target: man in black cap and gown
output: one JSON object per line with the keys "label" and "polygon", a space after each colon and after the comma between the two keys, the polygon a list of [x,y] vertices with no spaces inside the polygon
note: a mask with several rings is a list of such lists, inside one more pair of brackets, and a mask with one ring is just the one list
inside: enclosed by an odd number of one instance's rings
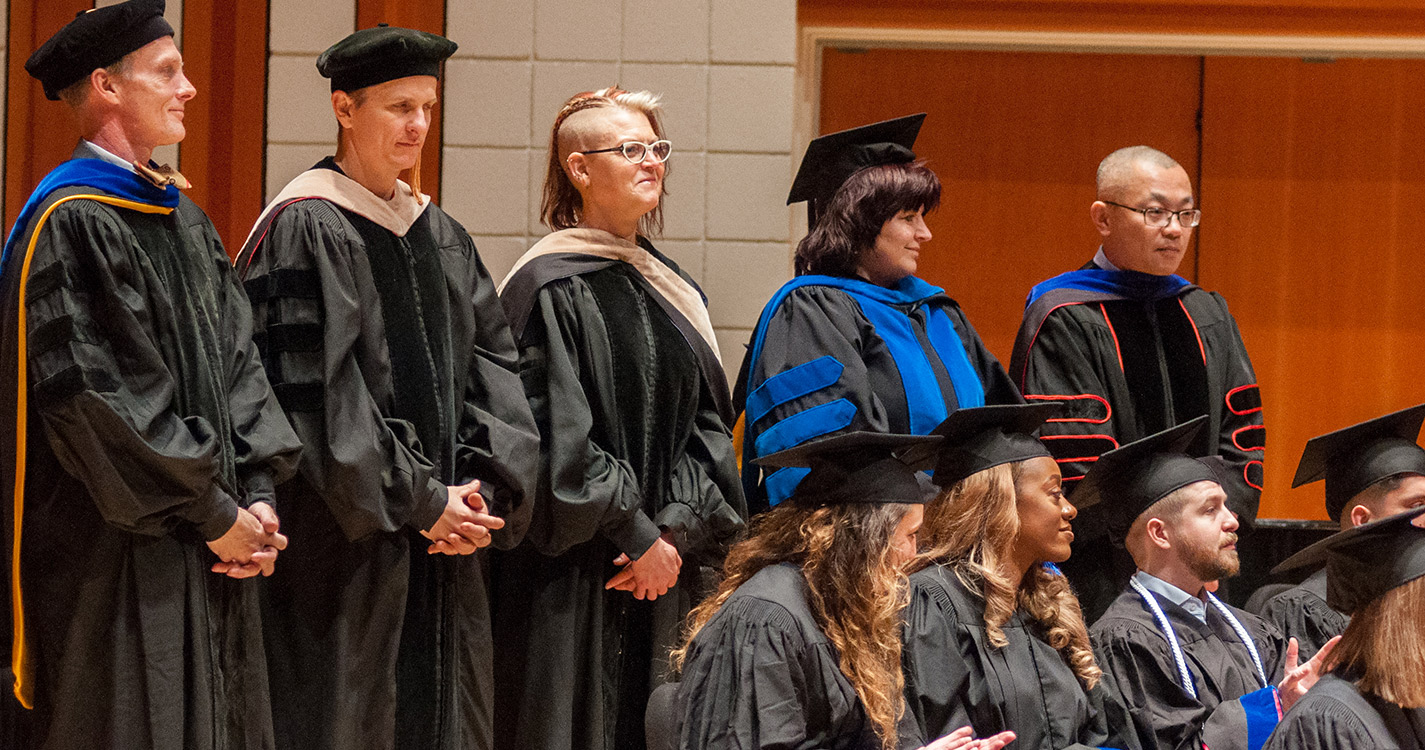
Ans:
{"label": "man in black cap and gown", "polygon": [[296,554],[264,590],[264,614],[278,748],[483,748],[492,740],[492,653],[489,608],[480,558],[465,556],[490,543],[517,544],[528,520],[538,448],[536,431],[517,372],[516,350],[490,278],[466,230],[397,174],[417,166],[436,102],[440,65],[457,45],[435,34],[384,26],[356,32],[322,53],[317,68],[332,84],[332,105],[341,127],[337,152],[290,182],[266,209],[236,262],[254,307],[254,334],[278,398],[307,447],[297,477],[279,494]]}
{"label": "man in black cap and gown", "polygon": [[[1222,478],[1229,506],[1248,530],[1255,518],[1261,492],[1265,430],[1257,381],[1238,327],[1221,295],[1201,288],[1177,274],[1201,217],[1187,172],[1168,155],[1144,145],[1115,150],[1100,163],[1090,216],[1101,237],[1101,246],[1089,264],[1039,283],[1031,290],[1010,361],[1009,376],[1029,401],[1051,400],[1066,404],[1066,412],[1045,427],[1044,438],[1060,463],[1069,495],[1099,454],[1201,416],[1207,416],[1205,455],[1222,455],[1227,469]],[[1105,523],[1093,509],[1082,509],[1072,556],[1063,569],[1077,591],[1091,624],[1115,597],[1132,571],[1131,561],[1104,541]]]}
{"label": "man in black cap and gown", "polygon": [[[1425,504],[1425,451],[1415,442],[1425,419],[1425,403],[1316,437],[1307,443],[1294,478],[1293,488],[1325,479],[1326,509],[1331,520],[1338,522],[1342,531]],[[1262,610],[1262,617],[1277,626],[1286,636],[1297,638],[1302,659],[1311,657],[1328,640],[1345,632],[1350,616],[1327,605],[1327,570],[1321,567],[1300,584],[1271,598]]]}
{"label": "man in black cap and gown", "polygon": [[1236,575],[1239,563],[1235,546],[1239,524],[1226,503],[1219,458],[1200,459],[1200,433],[1208,419],[1203,416],[1101,455],[1074,493],[1075,504],[1102,507],[1111,539],[1127,548],[1137,568],[1128,585],[1090,630],[1096,656],[1110,690],[1120,698],[1143,750],[1259,749],[1281,716],[1315,681],[1330,646],[1299,667],[1294,646],[1274,627],[1251,614],[1225,604],[1207,589],[1207,584]]}
{"label": "man in black cap and gown", "polygon": [[1353,617],[1328,663],[1330,670],[1283,718],[1265,746],[1269,750],[1366,750],[1420,750],[1425,747],[1425,631],[1419,622],[1425,603],[1425,506],[1417,508],[1348,529],[1313,545],[1279,565],[1276,571],[1323,565],[1328,572],[1326,600],[1330,607]]}
{"label": "man in black cap and gown", "polygon": [[248,332],[250,309],[216,231],[200,208],[178,192],[189,184],[178,173],[149,161],[155,148],[183,140],[183,107],[194,96],[160,0],[135,0],[82,13],[48,40],[25,64],[50,99],[65,101],[84,135],[72,158],[49,173],[31,195],[5,245],[1,282],[4,306],[0,343],[0,411],[10,423],[0,434],[0,469],[9,569],[7,584],[15,698],[3,699],[10,720],[20,705],[34,709],[31,740],[6,736],[6,747],[217,749],[271,747],[272,736],[256,582],[232,580],[270,572],[282,546],[273,487],[293,473],[301,445],[278,406]]}

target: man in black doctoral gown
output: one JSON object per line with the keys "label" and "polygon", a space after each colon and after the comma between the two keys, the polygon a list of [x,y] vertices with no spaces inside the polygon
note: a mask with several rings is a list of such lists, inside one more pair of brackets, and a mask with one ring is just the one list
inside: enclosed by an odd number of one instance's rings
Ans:
{"label": "man in black doctoral gown", "polygon": [[1142,750],[1259,749],[1280,717],[1280,708],[1288,708],[1314,683],[1329,648],[1298,668],[1294,649],[1274,626],[1222,602],[1206,589],[1208,583],[1235,575],[1239,566],[1235,545],[1238,522],[1226,504],[1220,457],[1189,458],[1202,453],[1201,447],[1185,453],[1209,420],[1201,417],[1102,455],[1075,491],[1076,504],[1102,507],[1111,538],[1128,549],[1137,567],[1127,586],[1089,632],[1105,682],[1127,711]]}
{"label": "man in black doctoral gown", "polygon": [[307,446],[298,475],[280,494],[296,553],[264,590],[264,614],[279,748],[488,748],[492,730],[492,648],[488,604],[480,559],[426,554],[431,551],[471,553],[491,540],[506,547],[517,543],[528,519],[539,442],[516,368],[516,352],[493,285],[466,230],[397,175],[417,164],[436,100],[440,66],[457,45],[434,34],[385,26],[356,32],[322,53],[317,69],[332,80],[332,104],[342,129],[337,152],[293,180],[269,205],[237,262],[255,308],[255,335],[278,397]]}
{"label": "man in black doctoral gown", "polygon": [[[293,473],[301,446],[277,404],[247,332],[249,307],[218,236],[204,212],[177,191],[188,181],[149,160],[154,149],[184,138],[182,108],[194,95],[159,0],[135,0],[79,15],[34,53],[25,66],[51,99],[64,99],[84,136],[71,158],[46,176],[28,201],[5,247],[0,355],[0,415],[11,422],[0,433],[0,484],[4,489],[9,617],[15,697],[5,696],[0,747],[257,749],[270,747],[272,738],[256,582],[232,579],[271,572],[277,549],[285,545],[274,510],[274,486]],[[29,740],[13,730],[16,722],[33,722]]]}
{"label": "man in black doctoral gown", "polygon": [[[1327,513],[1345,530],[1425,504],[1425,451],[1416,442],[1425,418],[1425,403],[1311,439],[1302,454],[1293,487],[1325,479]],[[1270,599],[1262,611],[1262,617],[1299,641],[1301,657],[1310,658],[1331,638],[1343,634],[1350,616],[1327,605],[1327,570],[1323,566],[1298,585]]]}
{"label": "man in black doctoral gown", "polygon": [[[1117,150],[1103,160],[1097,173],[1097,197],[1089,212],[1103,242],[1092,262],[1043,282],[1032,289],[1011,358],[1010,376],[1028,401],[1051,400],[1067,404],[1067,414],[1044,427],[1044,438],[1060,463],[1066,488],[1071,489],[1101,453],[1206,414],[1207,454],[1223,456],[1229,469],[1223,479],[1229,505],[1246,528],[1254,521],[1260,496],[1265,431],[1256,379],[1238,328],[1223,298],[1176,275],[1200,216],[1186,171],[1166,154],[1143,145]],[[1078,593],[1087,621],[1092,623],[1121,588],[1133,568],[1125,556],[1103,543],[1104,523],[1094,511],[1082,512],[1072,556],[1063,568]]]}

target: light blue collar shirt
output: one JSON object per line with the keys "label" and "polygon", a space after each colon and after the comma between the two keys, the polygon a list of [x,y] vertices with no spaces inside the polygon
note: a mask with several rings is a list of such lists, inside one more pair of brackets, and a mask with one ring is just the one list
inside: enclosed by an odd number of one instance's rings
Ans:
{"label": "light blue collar shirt", "polygon": [[1134,579],[1149,591],[1159,595],[1182,608],[1197,619],[1205,624],[1207,620],[1206,604],[1204,600],[1139,569],[1134,575]]}

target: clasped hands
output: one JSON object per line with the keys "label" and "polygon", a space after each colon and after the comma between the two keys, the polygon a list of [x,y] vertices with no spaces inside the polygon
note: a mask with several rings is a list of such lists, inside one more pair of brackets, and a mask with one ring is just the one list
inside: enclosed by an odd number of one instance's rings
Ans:
{"label": "clasped hands", "polygon": [[474,480],[464,485],[447,487],[447,506],[438,521],[428,530],[419,532],[433,543],[427,548],[428,554],[468,555],[492,542],[490,531],[502,528],[505,524],[504,520],[489,513],[483,497],[479,492],[480,480]]}
{"label": "clasped hands", "polygon": [[631,560],[627,554],[621,554],[612,561],[622,569],[606,582],[605,589],[631,592],[637,599],[650,601],[665,593],[677,584],[682,562],[681,557],[672,541],[672,532],[665,532],[636,560]]}
{"label": "clasped hands", "polygon": [[247,508],[239,508],[234,524],[222,536],[206,544],[220,560],[211,567],[212,572],[235,578],[249,578],[257,575],[270,576],[273,572],[278,552],[286,548],[289,539],[279,532],[280,524],[275,510],[266,502],[258,502]]}

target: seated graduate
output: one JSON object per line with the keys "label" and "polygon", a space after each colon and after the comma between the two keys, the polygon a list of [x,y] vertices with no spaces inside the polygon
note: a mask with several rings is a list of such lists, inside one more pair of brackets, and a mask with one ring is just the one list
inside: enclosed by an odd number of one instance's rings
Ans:
{"label": "seated graduate", "polygon": [[822,136],[809,143],[787,202],[808,201],[809,233],[796,247],[795,278],[779,289],[765,306],[751,340],[734,401],[746,403],[742,454],[743,480],[750,512],[757,513],[789,497],[806,470],[797,466],[763,473],[752,460],[824,435],[853,430],[926,435],[957,408],[1023,402],[1002,366],[984,345],[961,309],[942,289],[916,277],[919,256],[932,236],[923,218],[940,204],[940,179],[911,151],[925,115],[918,114]]}
{"label": "seated graduate", "polygon": [[908,717],[901,725],[903,747],[914,747],[967,723],[978,736],[1011,729],[1017,734],[1016,748],[1051,750],[1100,746],[1128,747],[1125,739],[1114,736],[1105,709],[1106,696],[1079,605],[1065,578],[1052,566],[1069,558],[1076,509],[1064,498],[1058,464],[1033,432],[1063,408],[1061,404],[987,406],[956,411],[933,433],[945,437],[939,447],[933,480],[947,489],[926,505],[918,570],[911,575],[911,599],[906,611],[903,656]]}
{"label": "seated graduate", "polygon": [[1425,529],[1420,528],[1425,507],[1418,508],[1347,530],[1314,544],[1281,564],[1279,570],[1324,563],[1328,571],[1327,600],[1332,608],[1352,615],[1349,626],[1326,662],[1328,672],[1284,717],[1266,744],[1266,749],[1311,748],[1315,750],[1359,749],[1400,750],[1425,748],[1425,590]]}
{"label": "seated graduate", "polygon": [[[1289,708],[1314,683],[1331,643],[1309,662],[1297,667],[1295,642],[1289,644],[1277,629],[1254,615],[1222,603],[1206,588],[1208,583],[1235,575],[1240,565],[1235,547],[1238,521],[1227,505],[1219,459],[1188,457],[1202,455],[1200,436],[1207,417],[1201,417],[1103,454],[1074,491],[1079,508],[1103,503],[1110,538],[1126,546],[1137,568],[1125,589],[1090,630],[1095,652],[1109,689],[1128,710],[1138,742],[1144,750],[1260,748],[1280,717],[1278,706]],[[1184,452],[1196,441],[1199,446],[1189,454]]]}
{"label": "seated graduate", "polygon": [[[892,750],[897,744],[896,724],[903,710],[899,616],[906,600],[905,563],[913,558],[923,503],[936,492],[929,480],[897,456],[905,450],[940,438],[856,432],[816,441],[761,459],[773,466],[803,466],[811,470],[790,499],[753,521],[751,536],[731,549],[719,590],[692,612],[687,640],[672,658],[682,677],[672,708],[678,747],[685,750],[775,748]],[[1001,747],[1013,738],[1012,732],[977,742],[964,730],[935,742],[930,748]]]}
{"label": "seated graduate", "polygon": [[[1311,439],[1305,447],[1292,487],[1325,479],[1326,508],[1331,520],[1339,522],[1342,531],[1425,504],[1425,450],[1415,443],[1425,417],[1425,403]],[[1261,616],[1281,629],[1286,636],[1297,638],[1302,658],[1314,655],[1326,641],[1345,632],[1350,616],[1327,605],[1327,570],[1323,567],[1298,585],[1271,598],[1262,609]]]}

